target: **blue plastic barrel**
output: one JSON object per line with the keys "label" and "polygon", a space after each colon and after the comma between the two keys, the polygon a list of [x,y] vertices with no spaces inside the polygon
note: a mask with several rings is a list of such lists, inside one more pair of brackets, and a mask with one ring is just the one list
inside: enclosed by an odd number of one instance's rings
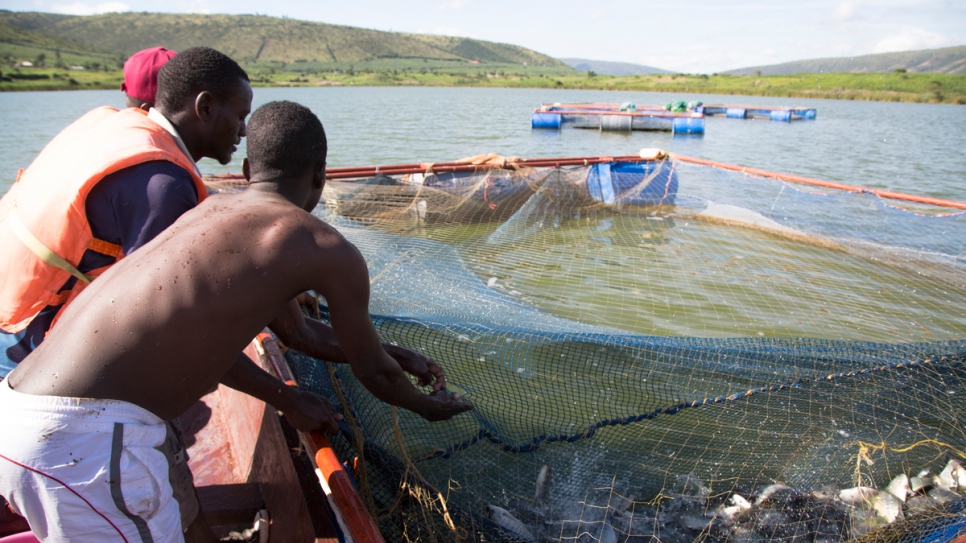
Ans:
{"label": "blue plastic barrel", "polygon": [[745,108],[730,108],[730,107],[726,109],[726,118],[735,118],[742,119],[746,118],[746,113],[747,113]]}
{"label": "blue plastic barrel", "polygon": [[791,110],[772,110],[770,113],[770,119],[773,121],[780,121],[789,122],[792,118],[792,114]]}
{"label": "blue plastic barrel", "polygon": [[588,171],[587,182],[587,189],[592,198],[597,201],[608,204],[615,204],[618,194],[611,175],[611,164],[607,163],[602,163],[590,167]]}
{"label": "blue plastic barrel", "polygon": [[562,115],[558,113],[550,113],[534,112],[531,117],[531,125],[532,129],[560,129],[562,122]]}
{"label": "blue plastic barrel", "polygon": [[653,162],[600,164],[592,166],[588,169],[587,188],[589,195],[598,202],[613,205],[673,205],[678,191],[678,177],[671,159]]}
{"label": "blue plastic barrel", "polygon": [[807,109],[802,112],[802,117],[805,119],[811,120],[816,118],[816,110],[814,109]]}
{"label": "blue plastic barrel", "polygon": [[674,117],[672,123],[672,132],[680,134],[704,134],[704,117]]}

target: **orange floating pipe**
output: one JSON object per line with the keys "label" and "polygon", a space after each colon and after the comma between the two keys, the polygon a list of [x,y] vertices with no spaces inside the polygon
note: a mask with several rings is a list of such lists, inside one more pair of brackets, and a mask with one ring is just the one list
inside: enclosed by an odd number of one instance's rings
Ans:
{"label": "orange floating pipe", "polygon": [[673,154],[673,158],[686,162],[739,172],[757,176],[771,178],[803,184],[817,186],[851,192],[862,192],[874,194],[883,198],[899,200],[950,208],[966,209],[966,202],[950,200],[857,186],[794,175],[786,174],[703,159]]}
{"label": "orange floating pipe", "polygon": [[[328,439],[322,431],[300,432],[330,490],[343,521],[352,538],[358,542],[386,543],[358,494],[356,487],[338,459]],[[286,363],[275,339],[266,330],[256,336],[257,341],[278,378],[291,386],[297,386],[294,375]]]}
{"label": "orange floating pipe", "polygon": [[306,437],[317,450],[315,454],[316,464],[327,482],[333,496],[336,500],[345,523],[355,541],[361,542],[384,543],[384,540],[374,521],[368,513],[361,499],[358,495],[354,484],[333,450],[326,436],[320,432],[310,432]]}
{"label": "orange floating pipe", "polygon": [[[537,167],[551,167],[585,165],[613,162],[645,162],[655,160],[650,158],[644,159],[636,155],[619,156],[560,157],[552,158],[523,158],[508,162],[504,165],[486,164],[468,164],[464,162],[433,162],[333,168],[328,168],[326,172],[326,178],[330,180],[352,179],[366,177],[371,177],[381,173],[388,175],[400,175],[431,172],[445,173],[471,171],[487,168],[498,168],[511,169],[516,166]],[[217,180],[239,180],[243,178],[240,174],[221,174],[208,177]]]}
{"label": "orange floating pipe", "polygon": [[[782,173],[675,154],[672,158],[686,162],[770,178],[850,192],[865,192],[884,198],[958,209],[966,209],[966,202],[931,197],[865,187]],[[446,173],[468,171],[499,166],[484,164],[475,165],[461,162],[436,162],[333,168],[327,170],[327,179],[335,180],[371,177],[381,173],[388,175],[401,175],[431,172]],[[541,167],[553,167],[596,164],[611,162],[642,162],[654,159],[643,159],[636,155],[623,156],[569,157],[520,159],[506,163],[505,168],[512,168],[516,166]],[[239,173],[210,176],[215,179],[241,179]]]}

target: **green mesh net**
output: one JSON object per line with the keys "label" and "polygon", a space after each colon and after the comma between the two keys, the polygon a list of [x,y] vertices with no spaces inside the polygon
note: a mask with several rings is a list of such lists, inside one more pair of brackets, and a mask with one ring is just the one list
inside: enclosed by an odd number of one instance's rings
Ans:
{"label": "green mesh net", "polygon": [[669,159],[658,162],[376,177],[328,184],[318,215],[360,248],[369,266],[372,288],[370,309],[382,340],[415,349],[441,362],[451,388],[476,408],[447,422],[432,423],[373,399],[344,366],[331,367],[292,352],[287,355],[301,385],[326,395],[349,415],[342,435],[332,440],[344,461],[360,458],[356,481],[388,541],[561,541],[565,542],[698,541],[949,541],[966,529],[960,494],[966,492],[966,426],[966,260],[966,213],[885,200],[871,194],[828,191]]}

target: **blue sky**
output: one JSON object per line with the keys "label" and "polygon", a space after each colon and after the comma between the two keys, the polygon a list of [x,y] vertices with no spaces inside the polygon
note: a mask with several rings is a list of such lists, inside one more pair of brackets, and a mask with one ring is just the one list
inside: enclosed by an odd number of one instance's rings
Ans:
{"label": "blue sky", "polygon": [[521,45],[555,57],[573,57],[637,63],[685,73],[704,73],[811,58],[849,56],[966,44],[966,0],[816,0],[812,1],[750,0],[729,3],[719,0],[695,0],[686,3],[621,0],[366,0],[269,2],[245,0],[120,0],[107,2],[62,0],[1,0],[0,8],[18,11],[44,11],[87,15],[112,11],[219,13],[255,13],[383,30],[453,35]]}

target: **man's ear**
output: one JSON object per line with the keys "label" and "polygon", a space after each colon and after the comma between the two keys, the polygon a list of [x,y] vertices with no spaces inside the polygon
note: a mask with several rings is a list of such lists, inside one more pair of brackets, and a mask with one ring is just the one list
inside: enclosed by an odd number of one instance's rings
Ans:
{"label": "man's ear", "polygon": [[214,97],[212,95],[209,91],[203,91],[196,96],[194,106],[194,110],[197,117],[203,122],[208,122],[212,117],[213,112],[212,111]]}
{"label": "man's ear", "polygon": [[243,161],[242,165],[243,175],[246,180],[250,182],[251,180],[250,165],[247,156]]}
{"label": "man's ear", "polygon": [[313,173],[313,179],[312,183],[314,189],[323,188],[325,183],[326,177],[326,162],[322,161],[316,165],[316,167]]}

